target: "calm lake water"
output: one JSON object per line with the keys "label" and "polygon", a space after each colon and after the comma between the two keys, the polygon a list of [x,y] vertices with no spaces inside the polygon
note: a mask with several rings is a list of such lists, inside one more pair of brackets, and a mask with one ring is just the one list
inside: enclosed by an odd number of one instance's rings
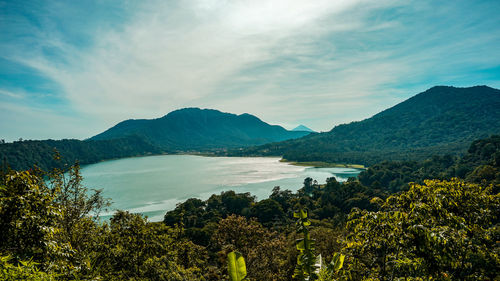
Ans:
{"label": "calm lake water", "polygon": [[345,181],[349,177],[355,177],[361,170],[348,168],[319,168],[295,166],[285,163],[279,162],[280,158],[256,157],[207,157],[187,155],[163,155],[143,157],[128,158],[103,162],[83,167],[82,172],[84,183],[88,188],[103,189],[103,196],[113,200],[112,210],[120,209],[147,215],[150,221],[161,221],[166,211],[174,209],[177,203],[193,197],[206,199],[213,194],[218,194],[222,191],[233,190],[238,193],[249,192],[259,200],[267,198],[275,186],[295,191],[301,188],[305,178],[310,177],[321,183],[325,182],[327,178],[335,176],[338,181]]}

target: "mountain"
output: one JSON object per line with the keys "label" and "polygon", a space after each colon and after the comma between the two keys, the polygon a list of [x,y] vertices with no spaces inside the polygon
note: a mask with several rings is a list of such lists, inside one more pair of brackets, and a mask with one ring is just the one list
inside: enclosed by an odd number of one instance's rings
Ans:
{"label": "mountain", "polygon": [[314,131],[313,130],[309,128],[304,125],[300,125],[291,130],[294,131],[299,131],[312,132],[316,132]]}
{"label": "mountain", "polygon": [[127,120],[119,123],[106,131],[91,138],[91,140],[107,140],[132,136],[137,136],[160,148],[176,151],[211,150],[242,147],[280,141],[297,138],[307,135],[310,132],[303,132],[289,131],[280,126],[267,124],[255,116],[248,114],[235,115],[211,109],[186,108],[171,112],[161,118],[149,120],[144,119],[136,120]]}
{"label": "mountain", "polygon": [[500,90],[484,86],[477,86],[466,88],[460,88],[444,86],[436,86],[397,105],[381,112],[366,120],[336,126],[330,132],[309,135],[299,139],[253,147],[240,151],[232,151],[228,155],[279,155],[290,161],[321,161],[337,163],[352,163],[369,165],[386,160],[421,160],[435,154],[439,155],[450,154],[463,154],[473,140],[487,137],[491,135],[500,133]]}
{"label": "mountain", "polygon": [[[45,170],[57,167],[61,168],[74,164],[76,160],[81,164],[91,164],[104,160],[127,157],[191,151],[206,151],[255,145],[301,137],[310,133],[288,131],[282,127],[270,125],[249,114],[236,115],[208,109],[187,108],[174,111],[161,118],[150,120],[128,120],[120,123],[106,131],[87,140],[31,140],[0,144],[0,168],[9,167],[18,170],[30,169],[35,165]],[[56,150],[60,155],[60,160],[55,160],[53,156]]]}

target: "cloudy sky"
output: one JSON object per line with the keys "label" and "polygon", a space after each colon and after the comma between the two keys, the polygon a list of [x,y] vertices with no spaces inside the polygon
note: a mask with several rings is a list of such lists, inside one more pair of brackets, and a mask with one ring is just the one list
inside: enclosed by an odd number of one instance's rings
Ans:
{"label": "cloudy sky", "polygon": [[265,0],[89,1],[0,1],[0,137],[9,141],[18,139],[75,138],[83,139],[92,136],[125,119],[160,117],[175,109],[186,107],[212,108],[231,113],[251,113],[271,124],[279,124],[290,129],[302,123],[317,131],[326,131],[339,124],[369,117],[435,85],[471,86],[484,84],[500,89],[500,1],[471,1],[317,0],[277,1]]}

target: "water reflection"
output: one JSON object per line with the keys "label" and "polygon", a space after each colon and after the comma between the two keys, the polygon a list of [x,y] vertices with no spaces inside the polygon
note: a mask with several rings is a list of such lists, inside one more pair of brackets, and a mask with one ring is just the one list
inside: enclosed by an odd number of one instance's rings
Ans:
{"label": "water reflection", "polygon": [[165,212],[174,208],[176,204],[192,197],[206,199],[212,194],[218,194],[223,191],[232,190],[239,192],[249,192],[261,199],[268,198],[274,186],[295,191],[302,187],[303,179],[310,177],[323,184],[326,179],[333,176],[339,181],[344,181],[351,177],[356,177],[360,170],[348,168],[319,168],[295,166],[283,162],[279,162],[280,158],[272,157],[254,157],[250,158],[236,157],[206,157],[187,155],[162,155],[114,160],[86,166],[82,170],[85,186],[92,188],[102,188],[104,197],[112,198],[114,209],[120,209],[145,214],[153,221],[161,221]]}

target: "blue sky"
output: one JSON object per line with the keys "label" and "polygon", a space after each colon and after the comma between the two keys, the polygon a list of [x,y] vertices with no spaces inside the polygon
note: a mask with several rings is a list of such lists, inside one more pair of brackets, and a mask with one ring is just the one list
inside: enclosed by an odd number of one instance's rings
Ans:
{"label": "blue sky", "polygon": [[0,1],[0,137],[9,141],[19,139],[76,138],[83,139],[96,134],[125,119],[160,117],[173,110],[184,107],[215,108],[225,112],[254,114],[269,123],[282,125],[290,129],[301,123],[317,131],[326,131],[339,124],[367,118],[435,85],[470,86],[483,84],[500,89],[500,1],[365,1],[361,0],[343,1],[320,0],[310,1],[229,0],[177,1]]}

